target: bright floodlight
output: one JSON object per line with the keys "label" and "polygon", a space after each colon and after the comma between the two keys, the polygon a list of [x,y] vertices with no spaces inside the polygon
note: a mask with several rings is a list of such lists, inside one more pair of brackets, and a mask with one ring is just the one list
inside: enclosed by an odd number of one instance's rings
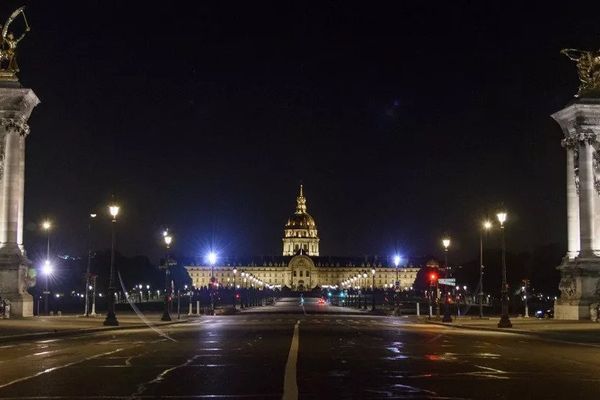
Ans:
{"label": "bright floodlight", "polygon": [[48,276],[52,274],[53,272],[53,267],[49,260],[45,260],[45,261],[42,267],[42,271],[44,275]]}
{"label": "bright floodlight", "polygon": [[164,240],[166,245],[167,245],[167,248],[171,244],[173,239],[171,235],[168,234],[164,236]]}
{"label": "bright floodlight", "polygon": [[483,222],[483,227],[486,231],[487,230],[491,229],[492,225],[491,221],[487,220]]}
{"label": "bright floodlight", "polygon": [[442,241],[443,247],[447,250],[450,245],[451,241],[450,242],[450,238],[444,238]]}
{"label": "bright floodlight", "polygon": [[507,218],[507,213],[504,211],[497,213],[497,218],[501,225],[503,225]]}
{"label": "bright floodlight", "polygon": [[47,231],[48,230],[52,227],[50,226],[52,226],[50,221],[48,220],[44,221],[43,220],[42,227],[43,229]]}
{"label": "bright floodlight", "polygon": [[400,263],[401,259],[402,258],[398,255],[395,255],[393,260],[396,267],[398,267]]}
{"label": "bright floodlight", "polygon": [[110,214],[114,219],[118,215],[120,207],[117,205],[113,205],[115,204],[111,205],[110,204],[109,209]]}
{"label": "bright floodlight", "polygon": [[214,265],[216,263],[217,259],[217,254],[214,252],[209,252],[208,256],[207,254],[207,259],[209,263],[209,264]]}
{"label": "bright floodlight", "polygon": [[376,271],[377,270],[373,269],[371,271],[372,275],[374,275]]}

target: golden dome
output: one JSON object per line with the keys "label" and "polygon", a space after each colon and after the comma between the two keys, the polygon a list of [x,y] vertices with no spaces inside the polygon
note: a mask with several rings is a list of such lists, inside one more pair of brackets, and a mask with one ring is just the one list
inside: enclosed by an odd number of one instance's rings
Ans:
{"label": "golden dome", "polygon": [[316,224],[312,216],[307,213],[306,200],[303,194],[303,187],[301,184],[299,194],[297,198],[297,207],[295,213],[290,216],[285,226],[285,230],[316,230]]}
{"label": "golden dome", "polygon": [[285,226],[285,229],[316,229],[316,225],[314,220],[312,216],[305,212],[303,213],[295,213],[290,216]]}

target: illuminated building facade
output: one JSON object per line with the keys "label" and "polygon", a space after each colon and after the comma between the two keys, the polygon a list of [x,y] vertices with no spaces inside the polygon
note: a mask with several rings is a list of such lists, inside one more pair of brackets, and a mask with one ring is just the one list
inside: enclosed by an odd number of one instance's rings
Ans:
{"label": "illuminated building facade", "polygon": [[288,219],[284,227],[283,248],[282,256],[264,257],[254,257],[246,259],[221,259],[212,267],[208,265],[189,265],[185,267],[195,287],[208,286],[212,276],[219,285],[247,287],[262,285],[271,285],[277,287],[287,287],[297,291],[311,290],[316,287],[342,286],[351,280],[351,287],[370,288],[374,285],[377,288],[391,288],[396,286],[402,290],[409,290],[413,285],[420,267],[394,265],[392,256],[388,258],[374,257],[332,257],[319,255],[319,240],[315,220],[307,213],[306,200],[302,186],[300,186],[296,210]]}

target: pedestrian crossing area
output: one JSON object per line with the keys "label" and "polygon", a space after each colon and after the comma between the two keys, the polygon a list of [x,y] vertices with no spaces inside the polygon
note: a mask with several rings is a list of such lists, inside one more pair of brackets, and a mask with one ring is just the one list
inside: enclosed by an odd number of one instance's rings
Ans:
{"label": "pedestrian crossing area", "polygon": [[396,327],[405,323],[395,318],[381,317],[375,318],[371,317],[355,318],[350,317],[342,318],[333,316],[329,317],[320,317],[295,315],[285,316],[286,317],[268,318],[236,317],[212,319],[203,320],[204,324],[214,323],[219,324],[252,326],[253,325],[261,326],[270,325],[293,325],[300,319],[303,328],[314,326],[345,326],[364,327],[375,326],[380,327],[385,326]]}

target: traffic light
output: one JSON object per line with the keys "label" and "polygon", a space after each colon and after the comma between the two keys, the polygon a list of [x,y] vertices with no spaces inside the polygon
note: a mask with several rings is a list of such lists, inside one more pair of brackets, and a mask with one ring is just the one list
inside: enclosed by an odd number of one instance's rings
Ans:
{"label": "traffic light", "polygon": [[436,284],[438,279],[438,273],[434,272],[430,272],[429,275],[430,285],[432,286]]}

